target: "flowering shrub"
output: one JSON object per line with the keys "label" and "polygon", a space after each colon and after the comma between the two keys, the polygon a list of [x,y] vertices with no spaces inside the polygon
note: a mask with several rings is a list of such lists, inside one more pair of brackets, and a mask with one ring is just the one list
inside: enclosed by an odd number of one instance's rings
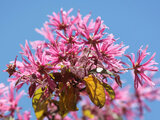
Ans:
{"label": "flowering shrub", "polygon": [[[132,53],[132,57],[124,52],[129,48],[122,43],[118,44],[113,34],[106,33],[107,27],[99,17],[94,21],[92,18],[90,21],[90,13],[83,18],[79,11],[76,16],[71,16],[69,15],[72,9],[66,12],[61,9],[60,13],[57,14],[53,12],[53,15],[49,15],[49,21],[45,23],[43,28],[35,30],[45,37],[48,41],[39,41],[29,42],[33,50],[31,50],[27,41],[24,46],[21,45],[23,52],[21,52],[22,57],[22,61],[18,61],[16,56],[15,61],[11,64],[7,65],[7,70],[4,70],[9,73],[9,80],[11,83],[11,91],[7,94],[11,94],[9,98],[2,97],[2,103],[0,105],[0,118],[10,117],[14,118],[14,112],[18,111],[18,119],[22,119],[22,117],[19,113],[19,107],[17,107],[17,103],[22,93],[14,99],[13,88],[13,84],[17,92],[25,84],[29,85],[28,94],[32,100],[32,104],[37,118],[39,120],[47,119],[52,120],[62,120],[60,119],[68,120],[72,119],[81,120],[79,119],[88,120],[120,120],[124,118],[131,120],[138,116],[142,117],[144,108],[149,109],[144,100],[160,100],[160,89],[152,87],[156,84],[152,79],[152,73],[158,71],[157,63],[154,61],[155,53],[148,60],[144,61],[144,59],[149,54],[147,51],[148,46],[139,49],[136,57],[134,53]],[[133,71],[135,92],[133,94],[129,92],[129,87],[122,87],[123,82],[119,77],[129,71]],[[128,58],[131,62],[131,66],[122,60],[122,56]],[[79,106],[77,107],[78,102],[80,102],[80,108],[82,108],[82,112],[78,115]],[[30,116],[27,112],[25,119],[26,120],[30,119]],[[11,111],[6,116],[5,111]],[[8,100],[9,106],[4,101]],[[6,90],[4,88],[0,91]],[[8,107],[1,107],[3,105]]]}

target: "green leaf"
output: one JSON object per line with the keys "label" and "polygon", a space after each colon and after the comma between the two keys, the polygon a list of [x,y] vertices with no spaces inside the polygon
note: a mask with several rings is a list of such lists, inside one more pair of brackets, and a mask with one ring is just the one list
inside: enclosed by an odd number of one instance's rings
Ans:
{"label": "green leaf", "polygon": [[106,90],[106,91],[111,98],[113,100],[115,97],[115,93],[112,87],[106,83],[103,83],[103,85]]}
{"label": "green leaf", "polygon": [[89,76],[84,78],[84,80],[86,84],[86,89],[89,96],[92,102],[97,106],[101,108],[104,106],[106,98],[105,100],[105,93],[104,88],[100,81],[95,77],[93,75],[89,75]]}
{"label": "green leaf", "polygon": [[43,120],[44,116],[45,118],[44,114],[47,110],[47,107],[48,101],[44,100],[41,99],[44,92],[43,92],[41,88],[40,88],[36,90],[33,97],[32,101],[32,105],[34,109],[35,113],[36,116],[38,120]]}

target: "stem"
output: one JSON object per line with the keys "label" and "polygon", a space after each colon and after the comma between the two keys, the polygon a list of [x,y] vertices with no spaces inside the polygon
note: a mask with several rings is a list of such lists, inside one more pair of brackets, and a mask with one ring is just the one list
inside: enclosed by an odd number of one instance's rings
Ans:
{"label": "stem", "polygon": [[134,70],[134,68],[123,68],[125,69],[120,69],[120,71],[132,70]]}

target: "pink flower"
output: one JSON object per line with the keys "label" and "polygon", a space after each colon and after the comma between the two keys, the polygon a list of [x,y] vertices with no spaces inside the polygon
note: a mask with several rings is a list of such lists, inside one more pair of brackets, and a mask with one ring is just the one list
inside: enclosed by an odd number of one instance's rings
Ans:
{"label": "pink flower", "polygon": [[[24,51],[20,54],[24,55],[22,57],[23,62],[17,62],[17,66],[19,69],[17,70],[19,70],[15,76],[16,78],[21,80],[21,82],[28,82],[32,84],[33,82],[38,83],[38,85],[45,86],[46,84],[50,85],[50,83],[52,83],[52,87],[55,87],[55,83],[49,81],[50,78],[48,74],[48,73],[57,68],[52,66],[54,65],[49,61],[50,55],[47,55],[46,51],[44,51],[44,48],[46,48],[46,44],[42,42],[31,42],[32,47],[35,49],[35,54],[33,55],[30,49],[27,40],[26,43],[25,47],[21,46],[23,50]],[[39,81],[43,81],[43,82],[37,82]],[[45,82],[46,80],[45,84],[44,85],[44,80]]]}
{"label": "pink flower", "polygon": [[136,54],[132,53],[132,59],[130,55],[126,55],[124,56],[128,57],[132,64],[134,72],[134,87],[137,88],[138,88],[139,83],[141,86],[142,84],[143,79],[147,84],[148,84],[152,86],[155,85],[150,78],[151,77],[148,77],[145,73],[145,72],[150,71],[150,72],[154,71],[158,71],[158,68],[155,66],[154,65],[158,64],[152,59],[155,57],[155,53],[153,54],[149,60],[144,63],[141,62],[145,59],[144,58],[150,53],[147,53],[146,51],[148,47],[147,45],[146,48],[143,50],[140,48],[137,54],[138,56],[137,61],[135,61],[135,55]]}
{"label": "pink flower", "polygon": [[[97,18],[95,23],[91,23],[93,22],[91,21],[88,27],[87,25],[83,23],[84,29],[82,29],[81,34],[87,39],[83,39],[84,43],[86,44],[90,44],[92,45],[103,42],[103,39],[101,39],[104,35],[105,34],[107,33],[103,33],[106,28],[106,26],[102,24],[102,21],[100,17]],[[93,27],[90,27],[91,26]]]}
{"label": "pink flower", "polygon": [[[0,84],[0,118],[5,118],[10,117],[14,118],[15,117],[15,113],[17,113],[18,117],[19,118],[20,118],[20,114],[20,110],[22,108],[18,106],[18,103],[19,101],[22,96],[23,94],[24,96],[24,91],[22,91],[19,93],[17,93],[17,91],[15,95],[15,91],[14,85],[15,84],[11,83],[9,88],[11,89],[8,89],[4,84]],[[24,114],[24,117],[21,117],[21,118],[25,118],[23,119],[19,119],[21,120],[29,120],[30,116],[29,118],[29,112],[26,111]]]}
{"label": "pink flower", "polygon": [[58,47],[55,47],[51,45],[47,46],[50,48],[46,50],[46,53],[50,55],[50,58],[47,59],[52,62],[50,63],[56,66],[58,64],[62,63],[64,65],[70,65],[70,63],[71,59],[75,58],[75,56],[76,58],[79,52],[80,51],[78,46],[76,44],[72,44],[71,46],[71,44],[67,44],[67,45],[63,42],[59,41],[56,45]]}
{"label": "pink flower", "polygon": [[[143,84],[143,86],[138,87],[135,93],[135,98],[136,98],[135,102],[136,101],[138,105],[137,105],[139,109],[140,117],[143,117],[143,112],[144,112],[143,108],[144,108],[148,111],[152,111],[151,110],[147,104],[145,103],[146,99],[148,101],[152,101],[156,100],[160,101],[160,89],[157,87],[155,87],[147,86],[147,84]],[[159,85],[160,82],[157,78],[156,81],[153,81],[157,84],[155,85]],[[149,77],[151,78],[150,75]]]}
{"label": "pink flower", "polygon": [[44,28],[41,28],[41,30],[37,29],[35,30],[42,35],[47,39],[53,44],[55,44],[55,41],[54,36],[51,29],[48,25],[47,23],[44,24]]}
{"label": "pink flower", "polygon": [[17,118],[18,116],[18,120],[30,120],[31,117],[30,112],[26,111],[22,114],[24,115],[21,115],[18,111]]}
{"label": "pink flower", "polygon": [[[55,30],[65,30],[69,27],[67,26],[72,26],[75,22],[76,24],[77,19],[78,21],[78,16],[76,17],[71,17],[69,16],[70,12],[74,9],[70,9],[67,13],[65,10],[64,12],[62,8],[61,10],[61,15],[60,13],[56,14],[54,11],[53,14],[54,16],[49,15],[50,20],[49,21],[48,25],[52,26],[52,30],[54,31]],[[60,18],[60,16],[62,18],[62,22]]]}
{"label": "pink flower", "polygon": [[128,47],[129,46],[124,47],[123,43],[119,44],[116,44],[114,43],[115,41],[113,34],[109,34],[107,38],[106,37],[104,42],[97,45],[97,48],[100,53],[101,59],[103,61],[107,64],[106,69],[113,70],[117,71],[117,72],[121,70],[119,69],[123,69],[121,60],[117,59],[117,57],[122,57],[122,56]]}
{"label": "pink flower", "polygon": [[[75,32],[73,28],[74,27],[72,27],[68,28],[68,30],[66,31],[66,35],[63,35],[62,31],[56,31],[56,32],[58,36],[64,38],[60,40],[65,44],[69,44],[67,45],[74,44],[80,44],[80,42],[78,42],[78,37],[79,33],[76,31],[75,35],[73,35],[73,32]],[[64,40],[63,41],[63,39],[64,39]]]}

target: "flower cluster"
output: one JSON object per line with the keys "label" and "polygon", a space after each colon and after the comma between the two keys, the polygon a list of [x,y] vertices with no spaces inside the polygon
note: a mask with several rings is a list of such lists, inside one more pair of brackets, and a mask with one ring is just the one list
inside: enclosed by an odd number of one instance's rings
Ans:
{"label": "flower cluster", "polygon": [[26,111],[25,111],[23,115],[20,114],[21,107],[18,106],[18,103],[21,97],[24,93],[24,91],[22,91],[18,94],[17,92],[15,96],[14,91],[15,93],[14,85],[12,84],[11,83],[9,88],[7,87],[2,83],[0,83],[0,119],[7,119],[5,120],[10,119],[8,120],[15,118],[15,114],[17,114],[17,119],[20,120],[30,120],[30,112]]}
{"label": "flower cluster", "polygon": [[[32,101],[33,106],[37,119],[41,120],[45,118],[52,119],[71,119],[67,116],[66,118],[67,113],[71,113],[72,119],[80,119],[74,111],[78,111],[77,104],[80,101],[84,101],[82,108],[83,114],[82,119],[92,119],[96,120],[100,119],[109,120],[122,119],[123,115],[130,119],[134,118],[136,115],[132,108],[134,108],[136,103],[139,107],[141,115],[142,115],[144,104],[141,98],[146,96],[147,100],[151,94],[144,95],[142,91],[149,86],[145,84],[154,85],[151,79],[146,72],[154,71],[158,71],[158,68],[154,65],[158,64],[153,59],[155,54],[146,62],[142,64],[142,60],[149,54],[146,51],[148,47],[143,50],[141,47],[138,53],[137,63],[135,61],[135,55],[132,54],[133,58],[125,52],[128,47],[122,43],[118,43],[113,34],[106,33],[108,27],[102,22],[101,17],[97,17],[96,20],[90,19],[90,14],[83,17],[78,10],[77,16],[70,16],[71,9],[67,12],[62,9],[57,15],[54,11],[49,17],[49,21],[44,23],[44,27],[40,29],[36,29],[37,32],[44,36],[47,41],[38,41],[30,42],[32,49],[29,46],[28,40],[26,41],[25,46],[21,45],[22,51],[21,53],[22,57],[22,61],[18,61],[16,56],[15,61],[8,65],[5,71],[9,73],[9,81],[15,84],[16,89],[18,90],[25,84],[29,85],[28,93]],[[129,94],[128,88],[120,89],[118,88],[123,86],[119,75],[126,73],[129,70],[133,70],[134,76],[135,96]],[[125,56],[128,57],[132,64],[132,68],[121,59]],[[138,87],[139,83],[143,87]],[[158,91],[155,96],[159,95]],[[85,97],[89,95],[89,99]],[[156,99],[158,97],[150,97]],[[151,88],[149,92],[153,91]],[[91,100],[93,104],[90,103]],[[16,98],[16,100],[20,98]]]}

